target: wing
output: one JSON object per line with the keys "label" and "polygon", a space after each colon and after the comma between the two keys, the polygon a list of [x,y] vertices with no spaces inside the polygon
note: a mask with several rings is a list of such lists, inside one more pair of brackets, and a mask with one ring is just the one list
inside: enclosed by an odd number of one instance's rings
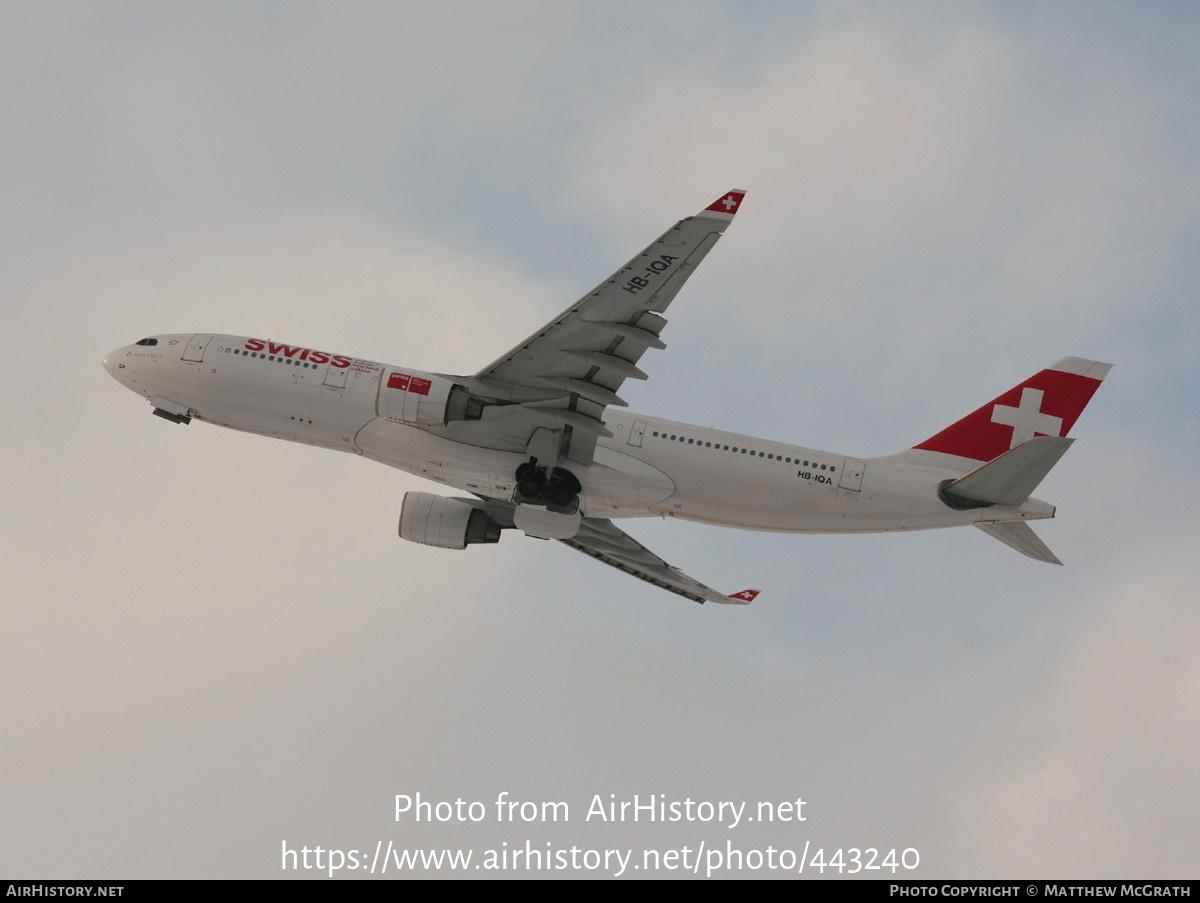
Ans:
{"label": "wing", "polygon": [[748,604],[759,594],[757,590],[746,590],[730,595],[722,594],[688,576],[670,565],[613,524],[610,520],[584,517],[578,532],[573,538],[559,541],[609,565],[664,589],[700,603],[709,601],[726,604]]}
{"label": "wing", "polygon": [[646,379],[646,374],[636,365],[647,348],[665,348],[659,336],[666,323],[662,313],[732,220],[744,197],[744,191],[730,191],[698,214],[678,222],[625,265],[563,313],[467,381],[468,390],[484,402],[478,418],[447,424],[447,436],[455,441],[522,453],[530,447],[535,433],[541,431],[536,447],[545,450],[557,443],[558,456],[585,466],[591,463],[598,436],[609,434],[602,422],[608,405],[626,406],[617,393],[627,378]]}
{"label": "wing", "polygon": [[[747,605],[761,593],[756,589],[747,589],[733,594],[725,595],[695,580],[667,563],[607,519],[582,517],[577,535],[559,541],[613,567],[667,590],[700,603],[710,601],[725,604]],[[514,504],[507,502],[480,497],[462,500],[483,511],[496,523],[506,529],[514,527]]]}

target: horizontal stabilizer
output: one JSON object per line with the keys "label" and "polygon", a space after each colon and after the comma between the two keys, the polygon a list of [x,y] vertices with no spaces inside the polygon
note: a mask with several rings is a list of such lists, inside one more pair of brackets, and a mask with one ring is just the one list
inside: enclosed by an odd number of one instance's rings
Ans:
{"label": "horizontal stabilizer", "polygon": [[1063,564],[1049,549],[1036,534],[1029,525],[1023,522],[996,522],[994,523],[976,523],[975,526],[1017,551],[1033,559],[1059,565]]}
{"label": "horizontal stabilizer", "polygon": [[992,505],[1021,506],[1075,440],[1051,436],[1041,436],[1032,438],[942,487],[943,498],[951,504],[959,501],[964,508]]}

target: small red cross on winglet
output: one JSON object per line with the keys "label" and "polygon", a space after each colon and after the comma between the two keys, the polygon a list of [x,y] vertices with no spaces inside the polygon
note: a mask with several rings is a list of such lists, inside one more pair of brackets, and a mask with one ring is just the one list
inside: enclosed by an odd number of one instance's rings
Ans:
{"label": "small red cross on winglet", "polygon": [[743,604],[748,604],[754,600],[761,592],[755,589],[747,589],[730,595],[727,598]]}
{"label": "small red cross on winglet", "polygon": [[743,190],[732,190],[723,195],[706,208],[706,211],[725,213],[732,215],[736,213],[741,204],[746,192]]}

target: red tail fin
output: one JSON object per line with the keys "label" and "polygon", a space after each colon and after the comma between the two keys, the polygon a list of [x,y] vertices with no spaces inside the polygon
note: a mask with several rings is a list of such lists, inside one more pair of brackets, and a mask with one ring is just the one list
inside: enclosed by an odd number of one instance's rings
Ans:
{"label": "red tail fin", "polygon": [[1068,356],[1028,379],[929,439],[915,446],[916,449],[938,452],[988,462],[1036,435],[1066,436],[1110,369],[1112,365]]}

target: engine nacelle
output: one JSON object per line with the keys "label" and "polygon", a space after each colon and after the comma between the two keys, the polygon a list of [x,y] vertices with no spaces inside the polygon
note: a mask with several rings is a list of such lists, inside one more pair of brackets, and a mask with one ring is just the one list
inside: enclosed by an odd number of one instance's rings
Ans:
{"label": "engine nacelle", "polygon": [[403,539],[440,548],[465,549],[468,544],[499,542],[501,527],[482,510],[465,499],[448,498],[426,492],[407,492],[404,497],[399,524],[399,536]]}

